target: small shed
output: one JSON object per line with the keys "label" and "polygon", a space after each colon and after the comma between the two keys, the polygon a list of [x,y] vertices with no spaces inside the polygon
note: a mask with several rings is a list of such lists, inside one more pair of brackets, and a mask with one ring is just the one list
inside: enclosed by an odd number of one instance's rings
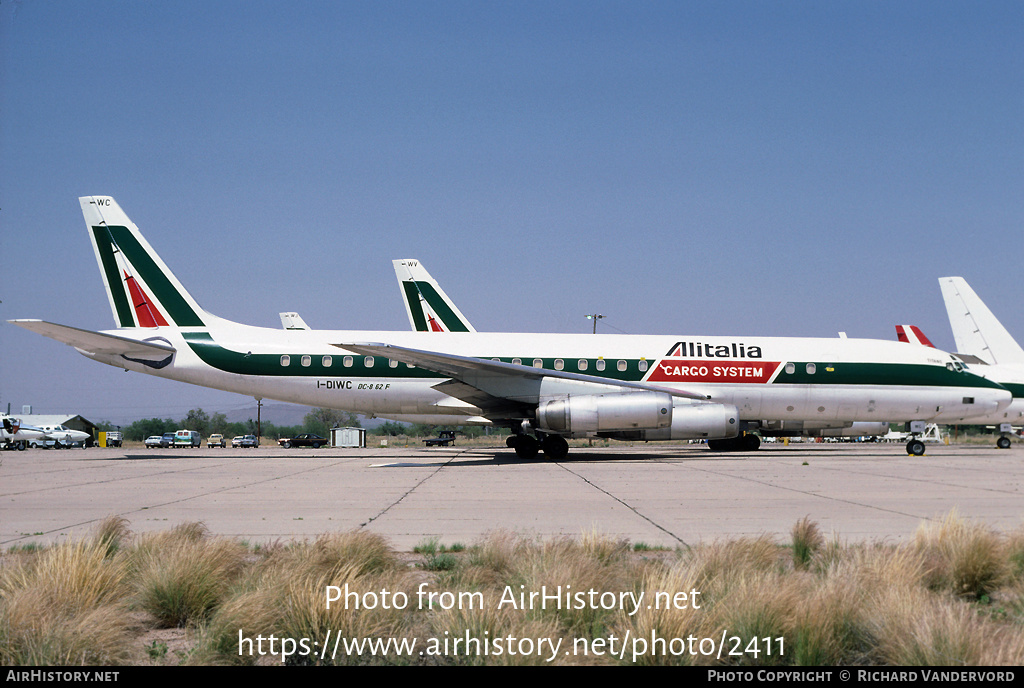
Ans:
{"label": "small shed", "polygon": [[332,447],[353,448],[365,448],[366,444],[366,431],[364,428],[352,427],[335,427],[330,430]]}

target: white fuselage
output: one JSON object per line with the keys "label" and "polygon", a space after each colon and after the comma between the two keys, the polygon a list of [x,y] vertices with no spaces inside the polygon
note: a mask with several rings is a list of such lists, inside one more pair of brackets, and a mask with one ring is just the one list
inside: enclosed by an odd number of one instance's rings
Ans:
{"label": "white fuselage", "polygon": [[[709,401],[736,405],[743,420],[844,421],[899,421],[920,420],[952,422],[998,413],[1010,403],[1010,393],[983,380],[947,367],[953,357],[937,350],[878,340],[744,337],[685,337],[646,335],[581,335],[501,333],[439,333],[317,330],[291,331],[252,327],[218,319],[202,328],[157,327],[115,330],[108,333],[142,340],[162,337],[178,351],[168,365],[158,369],[111,355],[91,355],[97,360],[123,368],[252,396],[393,418],[417,416],[474,418],[481,415],[480,409],[433,388],[448,378],[419,370],[398,361],[378,360],[344,350],[344,343],[385,342],[391,345],[534,366],[535,360],[547,369],[634,381],[702,395]],[[586,383],[545,377],[538,390],[541,398],[595,393]]]}

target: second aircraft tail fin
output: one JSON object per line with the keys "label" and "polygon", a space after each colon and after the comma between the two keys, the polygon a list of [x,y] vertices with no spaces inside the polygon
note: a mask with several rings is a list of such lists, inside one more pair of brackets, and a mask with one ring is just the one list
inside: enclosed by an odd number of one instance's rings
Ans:
{"label": "second aircraft tail fin", "polygon": [[1024,364],[1024,351],[979,297],[962,277],[941,277],[939,282],[957,349],[961,353],[974,355],[990,364]]}
{"label": "second aircraft tail fin", "polygon": [[414,259],[393,260],[394,267],[412,329],[416,331],[457,332],[476,332],[474,328],[418,260]]}

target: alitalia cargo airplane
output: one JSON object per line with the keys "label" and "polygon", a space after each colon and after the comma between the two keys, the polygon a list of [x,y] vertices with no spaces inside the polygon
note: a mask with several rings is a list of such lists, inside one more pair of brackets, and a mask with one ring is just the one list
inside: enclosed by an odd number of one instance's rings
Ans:
{"label": "alitalia cargo airplane", "polygon": [[[744,423],[766,418],[806,423],[836,421],[957,421],[998,411],[1010,402],[1010,393],[995,383],[972,374],[955,356],[932,349],[879,340],[705,336],[520,334],[516,333],[293,330],[255,327],[224,320],[203,310],[111,197],[90,195],[79,199],[118,329],[97,332],[36,320],[15,320],[10,322],[73,346],[89,358],[120,368],[253,396],[404,420],[456,424],[481,423],[511,429],[509,443],[520,457],[531,458],[540,450],[557,459],[568,453],[566,438],[588,436],[635,440],[706,439],[712,448],[757,448],[757,436],[744,434]],[[918,448],[912,440],[907,451],[919,454]]]}

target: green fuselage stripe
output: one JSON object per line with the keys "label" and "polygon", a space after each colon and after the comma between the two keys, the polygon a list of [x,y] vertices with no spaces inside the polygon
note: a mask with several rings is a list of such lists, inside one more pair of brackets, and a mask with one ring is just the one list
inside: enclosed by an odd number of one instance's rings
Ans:
{"label": "green fuselage stripe", "polygon": [[[309,355],[309,365],[302,365],[303,353],[287,354],[289,363],[282,366],[282,354],[248,353],[229,350],[216,343],[207,332],[183,334],[190,347],[201,360],[217,369],[234,374],[282,377],[358,377],[420,379],[448,379],[445,375],[400,363],[392,368],[387,357],[351,355],[351,366],[343,365],[348,354],[331,355],[331,366],[324,365],[324,355]],[[871,363],[816,363],[816,373],[806,373],[807,362],[795,363],[796,372],[789,374],[782,370],[772,384],[815,385],[863,385],[998,388],[996,384],[978,377],[930,365]],[[576,359],[542,358],[543,369],[556,370],[555,360],[564,360],[563,370],[611,380],[638,382],[647,374],[639,368],[642,361],[649,369],[655,362],[647,359],[625,359],[625,370],[618,370],[618,360],[588,359],[586,370],[577,370]],[[532,368],[535,357],[523,357],[517,359]],[[513,363],[513,357],[497,357],[500,362]],[[691,381],[676,384],[728,384]],[[598,360],[604,360],[605,370],[597,370]],[[371,366],[364,365],[368,357],[374,359]],[[486,361],[491,357],[479,357]]]}

